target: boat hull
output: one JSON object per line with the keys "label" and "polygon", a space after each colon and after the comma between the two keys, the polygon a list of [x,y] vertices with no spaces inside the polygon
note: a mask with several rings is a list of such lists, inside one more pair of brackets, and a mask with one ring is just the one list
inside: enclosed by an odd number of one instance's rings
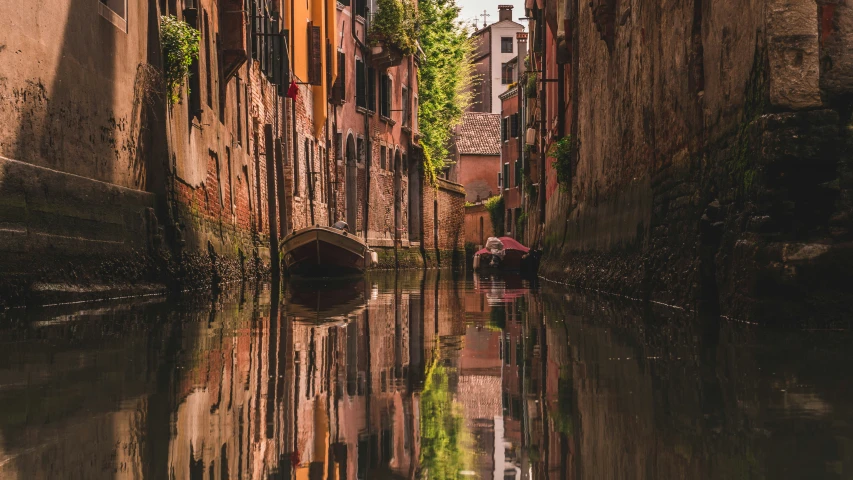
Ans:
{"label": "boat hull", "polygon": [[339,230],[327,227],[311,227],[293,233],[284,239],[281,244],[285,268],[288,273],[309,276],[332,276],[363,273],[370,264],[371,260],[370,249],[360,238],[350,235],[345,235]]}

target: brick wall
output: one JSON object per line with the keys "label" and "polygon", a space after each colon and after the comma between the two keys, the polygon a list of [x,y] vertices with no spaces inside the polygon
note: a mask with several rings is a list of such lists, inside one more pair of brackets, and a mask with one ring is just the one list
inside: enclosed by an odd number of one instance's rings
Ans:
{"label": "brick wall", "polygon": [[465,192],[462,186],[443,179],[438,179],[438,184],[435,188],[428,185],[424,185],[423,218],[424,230],[423,249],[428,250],[451,252],[461,252],[464,248],[465,237],[464,228],[464,214]]}

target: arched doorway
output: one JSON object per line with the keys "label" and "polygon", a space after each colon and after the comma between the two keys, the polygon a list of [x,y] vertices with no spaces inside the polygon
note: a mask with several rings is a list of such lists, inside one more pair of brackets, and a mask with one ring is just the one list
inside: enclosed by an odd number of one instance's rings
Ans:
{"label": "arched doorway", "polygon": [[395,226],[394,241],[401,241],[402,224],[402,155],[400,150],[397,150],[394,158],[394,181],[393,186],[394,190],[394,224]]}
{"label": "arched doorway", "polygon": [[346,150],[346,167],[345,192],[346,214],[346,221],[349,225],[350,231],[354,234],[357,230],[357,163],[355,142],[353,136],[349,135],[347,139]]}

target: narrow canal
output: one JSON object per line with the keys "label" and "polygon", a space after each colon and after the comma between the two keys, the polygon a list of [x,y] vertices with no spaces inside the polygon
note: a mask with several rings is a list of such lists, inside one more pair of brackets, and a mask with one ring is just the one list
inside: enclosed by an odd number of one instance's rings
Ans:
{"label": "narrow canal", "polygon": [[771,330],[727,321],[703,320],[675,311],[545,284],[535,285],[516,277],[455,277],[447,272],[375,274],[349,282],[286,284],[279,289],[234,286],[215,298],[186,298],[176,303],[157,297],[6,312],[0,319],[0,479],[380,479],[384,478],[611,479],[853,478],[853,339],[848,332]]}

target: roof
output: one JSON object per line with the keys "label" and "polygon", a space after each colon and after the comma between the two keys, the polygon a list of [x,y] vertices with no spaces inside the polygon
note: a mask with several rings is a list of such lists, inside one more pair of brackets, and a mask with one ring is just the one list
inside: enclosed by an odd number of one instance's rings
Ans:
{"label": "roof", "polygon": [[494,155],[499,156],[501,152],[501,135],[500,114],[470,112],[464,114],[458,129],[457,150],[460,155]]}
{"label": "roof", "polygon": [[523,25],[511,20],[500,20],[496,22],[475,31],[471,36],[476,36],[490,30],[493,26],[498,27],[507,27],[511,24],[519,27],[523,30],[525,25]]}

